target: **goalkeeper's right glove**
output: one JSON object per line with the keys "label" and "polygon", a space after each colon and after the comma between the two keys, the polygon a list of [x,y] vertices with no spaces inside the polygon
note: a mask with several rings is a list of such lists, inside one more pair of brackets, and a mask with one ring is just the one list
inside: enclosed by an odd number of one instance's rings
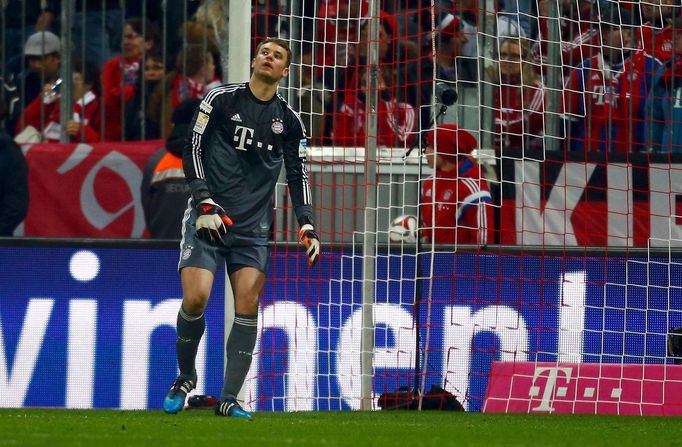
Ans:
{"label": "goalkeeper's right glove", "polygon": [[210,242],[216,242],[223,239],[221,238],[227,234],[228,227],[232,225],[232,220],[226,214],[224,209],[210,198],[201,201],[197,208],[197,218],[195,224],[197,237]]}

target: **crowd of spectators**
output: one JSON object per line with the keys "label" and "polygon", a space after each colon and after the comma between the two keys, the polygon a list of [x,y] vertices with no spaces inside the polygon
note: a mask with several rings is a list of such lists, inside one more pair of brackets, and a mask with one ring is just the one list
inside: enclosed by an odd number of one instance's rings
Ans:
{"label": "crowd of spectators", "polygon": [[[658,0],[638,3],[603,0],[559,0],[553,12],[551,0],[498,0],[495,12],[483,15],[479,0],[438,0],[434,12],[429,1],[382,2],[377,36],[372,35],[368,0],[321,0],[315,9],[302,2],[303,20],[300,45],[292,44],[296,73],[291,106],[300,113],[314,145],[363,146],[370,136],[381,147],[406,149],[419,144],[427,148],[427,135],[432,135],[436,84],[441,81],[454,88],[488,89],[492,103],[476,105],[494,110],[491,121],[478,123],[494,135],[492,149],[500,151],[545,150],[547,123],[559,123],[563,131],[559,147],[567,153],[612,152],[682,152],[682,25],[680,0]],[[113,0],[76,1],[72,45],[61,47],[58,0],[8,1],[5,8],[3,89],[5,133],[18,142],[59,141],[85,142],[160,139],[178,141],[178,127],[172,118],[178,106],[201,98],[221,82],[221,36],[226,26],[222,0],[170,0],[163,11],[156,2],[137,2],[128,6]],[[288,32],[285,19],[276,20],[280,1],[254,1],[252,31],[254,43],[269,35]],[[61,65],[65,51],[71,51],[73,115],[61,121]],[[370,94],[376,94],[377,136],[367,135],[366,122]],[[370,67],[369,42],[375,41],[379,68]],[[563,91],[556,103],[550,103],[548,91]],[[482,44],[489,37],[494,42],[492,52]],[[558,31],[559,46],[548,44]],[[477,141],[477,129],[470,129],[472,138]]]}
{"label": "crowd of spectators", "polygon": [[[495,109],[493,123],[481,123],[481,128],[493,129],[495,149],[543,148],[544,130],[551,113],[563,123],[566,151],[682,151],[677,145],[675,111],[680,73],[676,40],[680,6],[676,0],[659,0],[645,3],[598,0],[559,0],[561,55],[549,55],[550,0],[499,0],[494,18],[495,40],[493,59],[481,54],[480,35],[492,29],[480,23],[482,7],[477,0],[438,1],[434,17],[429,2],[404,1],[382,7],[378,37],[371,37],[368,0],[324,0],[315,12],[303,7],[310,19],[303,28],[303,45],[294,45],[294,63],[300,66],[298,104],[291,105],[302,113],[314,144],[363,145],[369,39],[378,40],[379,146],[407,147],[418,141],[431,126],[433,81],[448,81],[456,88],[466,82],[492,89],[494,104],[481,104]],[[58,141],[64,132],[71,141],[113,141],[164,138],[170,134],[172,110],[185,99],[200,98],[220,81],[220,33],[225,26],[223,4],[218,1],[171,1],[182,14],[147,2],[124,8],[115,0],[77,2],[72,48],[62,49],[59,34],[59,0],[37,0],[20,7],[9,0],[5,25],[4,101],[8,105],[7,130],[20,141]],[[63,131],[59,125],[59,76],[63,51],[73,51],[74,117]],[[254,40],[283,28],[272,20],[280,10],[278,1],[254,6]],[[547,106],[547,89],[564,89],[561,105]],[[563,86],[546,85],[550,69],[559,70]]]}

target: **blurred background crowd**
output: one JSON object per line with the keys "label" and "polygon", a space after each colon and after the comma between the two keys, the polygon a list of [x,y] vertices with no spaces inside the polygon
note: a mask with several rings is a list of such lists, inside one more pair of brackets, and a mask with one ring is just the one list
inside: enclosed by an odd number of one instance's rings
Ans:
{"label": "blurred background crowd", "polygon": [[[449,82],[465,103],[468,97],[493,111],[490,123],[479,123],[494,132],[493,149],[543,149],[549,116],[558,117],[566,142],[551,148],[569,151],[681,151],[678,111],[682,86],[682,42],[679,0],[622,1],[562,0],[437,1],[435,11],[428,1],[382,2],[378,40],[379,72],[378,145],[389,147],[410,147],[431,124],[434,82]],[[200,98],[223,79],[225,30],[230,20],[221,1],[180,0],[127,2],[116,0],[76,0],[69,48],[63,48],[60,0],[8,0],[4,4],[1,47],[5,130],[19,141],[124,141],[165,138],[171,134],[173,110],[184,100]],[[291,37],[295,75],[285,87],[293,90],[288,99],[303,116],[314,145],[363,146],[368,69],[369,7],[367,0],[335,0],[301,1],[253,0],[251,33],[253,46],[268,35]],[[60,126],[60,66],[67,51],[72,69],[73,116]],[[484,36],[494,38],[493,52],[486,53],[481,43]],[[558,104],[548,104],[548,91],[562,90]],[[490,88],[489,104],[481,100],[480,88]],[[554,86],[549,82],[551,70],[560,72]],[[298,28],[292,30],[295,11]],[[553,35],[552,24],[559,24]]]}

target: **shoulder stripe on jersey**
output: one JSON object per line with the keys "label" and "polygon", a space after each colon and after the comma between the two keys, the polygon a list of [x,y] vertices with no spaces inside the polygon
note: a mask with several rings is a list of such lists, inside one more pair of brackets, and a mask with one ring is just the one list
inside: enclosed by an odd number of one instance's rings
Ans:
{"label": "shoulder stripe on jersey", "polygon": [[[312,201],[312,195],[310,186],[309,177],[307,170],[305,161],[301,161],[303,189],[303,197],[304,205],[311,205]],[[300,116],[283,98],[279,93],[278,98],[282,101],[293,114],[297,119],[301,128],[303,138],[307,138],[305,126]]]}
{"label": "shoulder stripe on jersey", "polygon": [[215,88],[209,91],[202,101],[204,101],[209,104],[218,96],[221,94],[236,91],[236,90],[245,88],[245,84],[227,84]]}
{"label": "shoulder stripe on jersey", "polygon": [[480,191],[470,195],[462,201],[460,206],[458,206],[456,213],[456,222],[459,222],[462,217],[467,210],[472,206],[478,206],[484,202],[492,202],[492,198],[489,192],[485,191]]}
{"label": "shoulder stripe on jersey", "polygon": [[[202,149],[201,144],[203,135],[193,131],[192,134],[192,154],[195,173],[194,173],[197,178],[205,179],[204,170],[202,160]],[[208,92],[202,101],[203,101],[210,105],[215,99],[222,94],[234,92],[234,91],[245,88],[245,84],[227,84],[215,88]]]}
{"label": "shoulder stripe on jersey", "polygon": [[284,101],[280,95],[278,95],[284,102],[289,110],[292,112],[297,119],[301,127],[302,133],[304,138],[307,137],[306,132],[305,126],[299,114],[285,101]]}

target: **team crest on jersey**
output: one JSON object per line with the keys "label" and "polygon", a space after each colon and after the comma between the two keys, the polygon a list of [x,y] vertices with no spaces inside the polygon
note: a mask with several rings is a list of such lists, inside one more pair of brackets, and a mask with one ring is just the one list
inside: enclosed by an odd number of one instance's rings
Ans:
{"label": "team crest on jersey", "polygon": [[186,245],[183,250],[182,253],[182,257],[181,255],[182,260],[186,260],[190,258],[191,254],[192,254],[193,246],[189,245]]}
{"label": "team crest on jersey", "polygon": [[452,196],[452,191],[450,190],[446,190],[443,196],[444,200],[449,200]]}
{"label": "team crest on jersey", "polygon": [[271,129],[274,134],[279,134],[283,133],[284,129],[284,125],[281,119],[275,117],[272,121]]}

